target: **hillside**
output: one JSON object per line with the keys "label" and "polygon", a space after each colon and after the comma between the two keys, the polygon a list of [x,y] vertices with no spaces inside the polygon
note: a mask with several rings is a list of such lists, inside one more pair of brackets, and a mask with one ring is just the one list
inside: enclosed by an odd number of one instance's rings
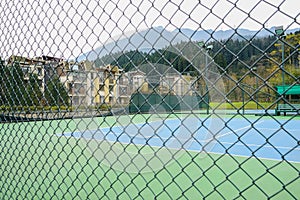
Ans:
{"label": "hillside", "polygon": [[[246,29],[228,30],[220,30],[216,31],[210,30],[193,30],[185,28],[169,31],[164,28],[160,26],[133,33],[125,33],[121,36],[115,38],[111,38],[110,42],[105,43],[105,44],[81,55],[76,59],[79,61],[84,60],[88,60],[93,61],[108,54],[119,52],[123,52],[127,51],[136,50],[144,52],[150,52],[154,49],[155,50],[161,49],[168,46],[177,44],[181,42],[196,41],[204,41],[211,42],[230,39],[237,40],[242,40],[252,38],[260,38],[269,36],[274,35],[274,27],[269,29],[255,30],[255,31]],[[300,29],[291,29],[286,31],[287,34],[292,33]]]}

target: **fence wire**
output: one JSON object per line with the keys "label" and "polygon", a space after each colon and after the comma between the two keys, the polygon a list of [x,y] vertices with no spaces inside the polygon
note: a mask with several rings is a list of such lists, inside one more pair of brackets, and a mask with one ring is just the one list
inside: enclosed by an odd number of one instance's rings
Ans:
{"label": "fence wire", "polygon": [[0,131],[0,199],[300,199],[300,69],[299,65],[300,33],[299,3],[295,0],[258,0],[254,1],[240,0],[188,1],[182,0],[160,1],[108,1],[76,1],[0,1],[0,80]]}

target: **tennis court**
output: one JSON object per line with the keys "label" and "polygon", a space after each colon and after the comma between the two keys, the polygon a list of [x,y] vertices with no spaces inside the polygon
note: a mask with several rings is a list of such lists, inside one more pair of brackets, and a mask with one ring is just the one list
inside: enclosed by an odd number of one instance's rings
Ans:
{"label": "tennis court", "polygon": [[49,200],[79,200],[92,199],[111,200],[116,199],[127,200],[165,200],[278,199],[300,199],[300,6],[296,0],[259,0],[255,1],[239,0],[225,0],[201,1],[193,0],[143,1],[97,0],[79,1],[8,1],[1,1],[0,74],[0,200]]}
{"label": "tennis court", "polygon": [[253,156],[260,158],[279,160],[284,159],[291,162],[300,162],[300,149],[299,145],[300,137],[300,120],[294,120],[288,121],[284,119],[280,119],[276,121],[269,117],[257,119],[249,119],[240,117],[236,118],[221,118],[219,115],[208,119],[192,117],[171,119],[165,119],[162,121],[154,121],[147,123],[130,124],[123,126],[118,125],[110,127],[106,127],[93,130],[89,130],[61,133],[61,135],[87,139],[102,140],[106,140],[112,142],[118,142],[127,144],[144,145],[148,145],[154,147],[163,147],[175,149],[184,149],[190,151],[200,152],[202,151],[222,154],[227,153],[233,155],[250,157]]}
{"label": "tennis court", "polygon": [[[229,116],[216,120],[215,116],[208,119],[205,115],[193,118],[170,116],[165,117],[163,121],[155,118],[148,118],[152,115],[132,115],[77,119],[1,124],[1,129],[8,130],[0,136],[2,153],[0,159],[2,167],[0,180],[2,196],[13,198],[34,199],[47,199],[54,197],[61,199],[71,199],[75,198],[88,199],[178,199],[214,199],[243,197],[247,199],[272,197],[276,199],[300,197],[299,164],[299,134],[299,119],[287,120],[283,117],[277,117],[277,124],[268,117],[240,116]],[[207,129],[215,131],[213,136]],[[289,136],[286,131],[294,135]],[[282,190],[283,183],[286,189]]]}

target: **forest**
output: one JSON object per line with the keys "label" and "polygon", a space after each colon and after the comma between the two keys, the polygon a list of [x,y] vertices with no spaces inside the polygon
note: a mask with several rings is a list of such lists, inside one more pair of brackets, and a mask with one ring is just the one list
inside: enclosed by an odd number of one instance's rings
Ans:
{"label": "forest", "polygon": [[[112,54],[99,58],[95,62],[95,66],[100,66],[105,63],[109,63],[113,65],[117,65],[125,71],[133,70],[138,66],[147,63],[156,63],[168,65],[173,67],[182,74],[188,73],[194,75],[198,74],[196,67],[199,63],[193,59],[201,52],[214,62],[218,68],[219,72],[223,77],[223,81],[226,88],[227,97],[235,101],[242,101],[242,92],[246,94],[246,99],[253,100],[257,97],[260,102],[270,101],[274,101],[275,95],[275,86],[285,84],[300,84],[299,80],[300,72],[299,65],[300,31],[286,35],[284,38],[277,38],[275,35],[262,38],[250,38],[230,39],[218,41],[214,40],[205,42],[203,46],[199,45],[201,41],[182,42],[172,46],[157,50],[142,51],[134,50],[126,52]],[[282,42],[284,45],[284,62],[282,62]],[[213,48],[209,50],[204,48],[209,46]],[[204,57],[202,65],[206,62]],[[284,84],[282,76],[284,72]]]}

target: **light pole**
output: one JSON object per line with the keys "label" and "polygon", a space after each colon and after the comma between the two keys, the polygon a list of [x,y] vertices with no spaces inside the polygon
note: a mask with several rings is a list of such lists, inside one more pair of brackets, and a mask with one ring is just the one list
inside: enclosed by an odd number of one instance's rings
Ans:
{"label": "light pole", "polygon": [[278,37],[281,41],[281,45],[282,53],[281,58],[282,56],[281,61],[282,59],[281,66],[282,67],[280,67],[282,71],[282,85],[284,89],[285,83],[285,79],[284,75],[285,77],[284,66],[284,40],[283,42],[284,38],[284,31],[283,26],[277,26],[279,27],[275,27],[275,32]]}
{"label": "light pole", "polygon": [[[199,44],[199,46],[205,50],[205,66],[204,75],[207,79],[208,62],[208,53],[211,49],[212,51],[213,45],[207,45],[202,41],[200,41]],[[208,98],[207,99],[207,114],[209,114],[209,102],[208,89],[207,82],[209,81],[206,81],[206,94]]]}
{"label": "light pole", "polygon": [[256,89],[255,93],[256,99],[257,111],[258,109],[258,84],[257,71],[257,67],[255,66],[251,69],[255,72],[256,72],[255,76],[256,82],[256,88],[255,86]]}

